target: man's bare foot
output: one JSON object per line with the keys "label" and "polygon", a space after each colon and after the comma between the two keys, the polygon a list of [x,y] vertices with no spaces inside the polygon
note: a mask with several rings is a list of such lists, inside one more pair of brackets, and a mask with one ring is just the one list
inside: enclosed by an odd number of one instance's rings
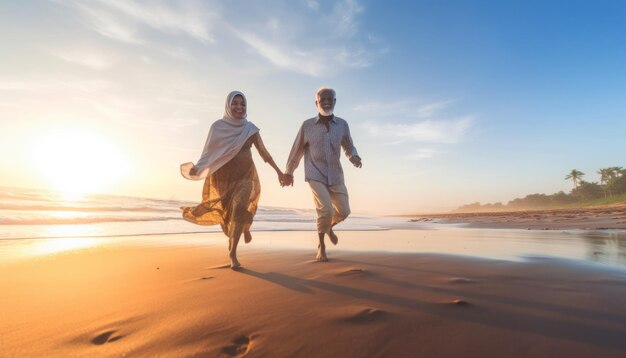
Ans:
{"label": "man's bare foot", "polygon": [[249,230],[245,230],[247,231],[244,231],[244,241],[246,244],[251,242],[252,238],[251,234]]}
{"label": "man's bare foot", "polygon": [[234,256],[230,255],[231,264],[230,265],[231,269],[236,269],[240,267],[241,267],[241,265],[239,261],[238,261],[236,256]]}
{"label": "man's bare foot", "polygon": [[332,245],[337,245],[338,241],[338,237],[337,236],[334,232],[335,231],[330,230],[329,235],[330,241],[334,244]]}
{"label": "man's bare foot", "polygon": [[318,252],[316,258],[317,261],[323,262],[327,262],[328,260],[328,259],[325,252],[325,248],[318,246]]}

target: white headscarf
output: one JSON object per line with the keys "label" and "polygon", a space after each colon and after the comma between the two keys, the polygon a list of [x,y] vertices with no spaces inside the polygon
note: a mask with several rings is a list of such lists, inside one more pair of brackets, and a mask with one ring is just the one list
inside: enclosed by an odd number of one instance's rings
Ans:
{"label": "white headscarf", "polygon": [[237,95],[242,96],[247,105],[247,101],[243,93],[239,91],[233,91],[226,97],[225,108],[223,117],[212,124],[201,156],[195,166],[197,168],[197,175],[190,175],[190,171],[194,166],[192,162],[185,163],[180,166],[181,174],[186,178],[192,180],[201,180],[212,174],[236,156],[249,138],[260,131],[252,122],[247,120],[247,110],[242,119],[236,119],[233,115],[231,109],[232,102]]}

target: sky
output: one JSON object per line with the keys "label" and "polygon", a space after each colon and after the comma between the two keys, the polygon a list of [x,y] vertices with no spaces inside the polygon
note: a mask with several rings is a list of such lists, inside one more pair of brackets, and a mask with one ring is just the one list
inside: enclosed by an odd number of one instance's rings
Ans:
{"label": "sky", "polygon": [[[446,211],[471,202],[504,202],[533,193],[569,192],[572,184],[563,177],[574,168],[583,172],[587,181],[598,181],[597,169],[610,166],[625,166],[626,100],[626,3],[615,1],[372,1],[359,0],[177,1],[98,0],[80,1],[24,1],[0,1],[0,186],[37,188],[183,200],[200,200],[203,183],[182,179],[178,165],[199,159],[210,124],[222,116],[225,97],[231,90],[242,90],[248,99],[248,118],[259,127],[266,146],[280,167],[284,166],[301,122],[316,115],[315,92],[320,85],[337,89],[336,115],[347,120],[364,166],[357,170],[343,156],[342,160],[353,213],[391,214]],[[281,188],[273,170],[254,154],[262,185],[261,206],[313,208],[309,186],[304,181],[303,164],[295,171],[295,187]]]}

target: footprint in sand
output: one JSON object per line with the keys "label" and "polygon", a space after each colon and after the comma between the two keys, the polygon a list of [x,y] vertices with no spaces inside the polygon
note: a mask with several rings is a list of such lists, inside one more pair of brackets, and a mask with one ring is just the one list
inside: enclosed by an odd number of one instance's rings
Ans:
{"label": "footprint in sand", "polygon": [[367,275],[372,273],[366,270],[367,269],[359,268],[349,268],[336,272],[335,275],[338,276],[348,276],[363,275]]}
{"label": "footprint in sand", "polygon": [[218,269],[230,269],[230,264],[223,264],[225,265],[221,265],[209,267],[207,269],[211,270]]}
{"label": "footprint in sand", "polygon": [[223,348],[222,347],[222,352],[229,356],[238,357],[246,355],[250,350],[252,345],[252,341],[250,337],[242,335],[234,339],[231,344]]}
{"label": "footprint in sand", "polygon": [[122,336],[115,336],[113,335],[117,332],[115,330],[111,330],[100,334],[95,337],[91,340],[91,343],[95,345],[102,345],[106,343],[109,343],[114,342],[124,337]]}
{"label": "footprint in sand", "polygon": [[351,323],[355,323],[359,324],[375,322],[384,319],[387,314],[388,313],[384,311],[376,308],[368,307],[361,309],[345,318],[343,320]]}
{"label": "footprint in sand", "polygon": [[453,277],[455,278],[451,278],[447,281],[450,283],[457,284],[463,284],[474,283],[478,282],[476,280],[460,277]]}
{"label": "footprint in sand", "polygon": [[468,302],[464,300],[460,299],[453,299],[452,301],[448,302],[445,303],[457,306],[468,306],[472,305]]}

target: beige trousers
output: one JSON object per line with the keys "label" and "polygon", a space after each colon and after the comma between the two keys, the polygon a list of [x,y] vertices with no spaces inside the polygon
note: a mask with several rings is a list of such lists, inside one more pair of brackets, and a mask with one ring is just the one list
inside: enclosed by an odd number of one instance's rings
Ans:
{"label": "beige trousers", "polygon": [[310,179],[309,184],[312,191],[317,213],[317,223],[318,233],[323,233],[328,234],[333,226],[347,218],[350,213],[349,200],[347,189],[345,184],[333,185],[329,185]]}

